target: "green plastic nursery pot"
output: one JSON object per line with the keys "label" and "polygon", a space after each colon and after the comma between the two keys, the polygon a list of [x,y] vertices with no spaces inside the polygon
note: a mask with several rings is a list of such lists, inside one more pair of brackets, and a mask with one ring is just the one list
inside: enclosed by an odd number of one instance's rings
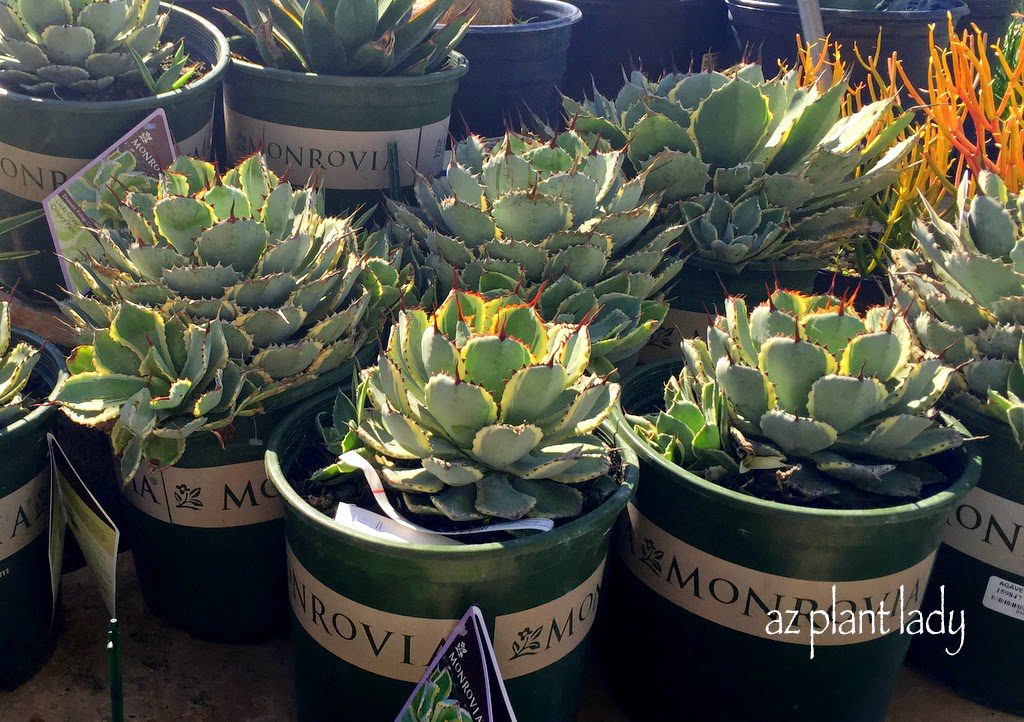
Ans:
{"label": "green plastic nursery pot", "polygon": [[[949,489],[916,503],[880,509],[852,511],[803,508],[766,501],[726,489],[681,470],[649,449],[619,416],[619,433],[640,457],[641,478],[635,498],[628,506],[629,521],[614,541],[601,645],[607,653],[609,683],[636,719],[660,719],[657,710],[685,709],[697,719],[790,719],[881,720],[912,636],[898,632],[901,610],[908,629],[921,602],[947,515],[977,482],[981,461],[960,450],[947,454],[948,471],[958,479]],[[623,384],[623,408],[629,412],[645,412],[661,403],[663,383],[679,366],[667,361],[636,371]],[[869,620],[850,622],[863,609],[878,609],[881,603],[891,612],[884,635],[878,620],[873,635]],[[818,630],[811,659],[809,626]],[[823,616],[834,609],[835,629]]]}
{"label": "green plastic nursery pot", "polygon": [[678,358],[679,343],[684,339],[703,334],[718,313],[724,312],[724,299],[731,295],[743,295],[751,306],[764,301],[777,288],[809,293],[813,291],[817,274],[823,264],[816,260],[805,261],[753,262],[739,270],[733,265],[695,256],[687,260],[668,295],[670,306],[662,327],[655,333],[650,342],[641,352],[641,362],[650,362],[667,358]]}
{"label": "green plastic nursery pot", "polygon": [[353,700],[362,720],[390,720],[396,717],[438,648],[471,605],[478,605],[486,618],[499,664],[518,719],[531,722],[575,722],[592,624],[603,587],[603,576],[612,526],[634,491],[637,471],[635,454],[622,449],[623,485],[601,507],[552,531],[507,542],[452,547],[385,542],[339,526],[301,499],[287,480],[300,454],[314,442],[313,417],[331,407],[332,398],[322,398],[298,409],[273,433],[266,459],[268,474],[285,502],[289,585],[299,718],[306,721],[338,718],[339,700]]}
{"label": "green plastic nursery pot", "polygon": [[[212,24],[192,13],[164,4],[170,17],[163,37],[168,40],[183,38],[190,57],[207,65],[203,78],[183,89],[153,97],[107,102],[62,101],[32,97],[0,89],[0,219],[37,208],[42,200],[156,109],[163,108],[182,153],[207,157],[211,149],[217,88],[227,68],[228,48],[226,39]],[[4,284],[25,292],[40,291],[55,297],[64,282],[46,221],[41,219],[0,238],[0,250],[39,250],[37,256],[1,265],[0,274]]]}
{"label": "green plastic nursery pot", "polygon": [[[49,555],[50,469],[46,434],[53,430],[57,410],[55,405],[43,404],[36,407],[22,419],[0,430],[0,688],[11,690],[28,678],[42,665],[52,648],[58,629],[51,580]],[[33,334],[15,329],[15,337],[42,349],[42,357],[35,367],[28,391],[33,398],[52,398],[54,388],[65,373],[64,359],[54,347]]]}
{"label": "green plastic nursery pot", "polygon": [[956,655],[947,654],[946,648],[956,652],[956,645],[943,644],[942,638],[916,638],[909,658],[948,681],[961,696],[1019,715],[1024,714],[1024,690],[1020,682],[1018,651],[1024,644],[1024,542],[1021,533],[1024,523],[1024,459],[1007,425],[996,419],[956,405],[952,410],[978,439],[972,443],[984,462],[979,485],[950,512],[925,603],[934,605],[943,594],[947,608],[963,609],[967,622],[966,642]]}
{"label": "green plastic nursery pot", "polygon": [[234,163],[262,148],[271,168],[278,174],[286,173],[293,184],[301,185],[313,178],[324,184],[328,212],[355,209],[358,205],[380,203],[383,190],[390,188],[389,142],[396,142],[400,186],[407,190],[413,185],[414,169],[432,178],[443,168],[453,96],[469,67],[463,56],[453,52],[448,69],[422,76],[354,77],[320,75],[267,68],[241,58],[256,56],[239,41],[223,86],[228,160]]}
{"label": "green plastic nursery pot", "polygon": [[264,471],[263,459],[271,432],[294,407],[311,396],[345,383],[352,375],[352,362],[265,403],[265,414],[237,420],[232,437],[224,445],[209,431],[189,437],[185,454],[176,466],[162,471],[147,469],[124,487],[124,510],[132,535],[132,553],[146,607],[197,637],[217,641],[247,641],[260,639],[284,628],[286,621],[283,503]]}

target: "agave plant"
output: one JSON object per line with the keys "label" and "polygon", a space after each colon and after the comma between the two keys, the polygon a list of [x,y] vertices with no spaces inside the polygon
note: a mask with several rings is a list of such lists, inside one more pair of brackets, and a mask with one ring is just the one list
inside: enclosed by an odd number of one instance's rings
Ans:
{"label": "agave plant", "polygon": [[68,364],[70,374],[57,393],[57,402],[75,423],[110,428],[114,450],[121,458],[122,479],[131,480],[144,460],[163,468],[175,464],[184,453],[187,436],[200,431],[218,432],[230,426],[236,418],[258,414],[261,402],[280,391],[264,382],[260,375],[229,356],[225,331],[231,325],[223,320],[192,324],[182,313],[168,316],[125,300],[117,305],[110,326],[92,333],[92,343],[74,348]]}
{"label": "agave plant", "polygon": [[840,117],[845,81],[823,92],[815,85],[800,87],[796,69],[766,81],[758,64],[742,64],[725,71],[667,75],[656,82],[635,71],[613,101],[595,92],[594,99],[580,103],[565,99],[565,108],[576,130],[608,139],[616,147],[625,147],[634,170],[644,175],[647,190],[663,193],[668,218],[686,223],[687,235],[700,257],[740,266],[750,262],[824,257],[864,227],[856,208],[865,199],[897,180],[900,160],[912,149],[913,137],[893,145],[893,141],[912,120],[912,113],[903,114],[869,142],[864,139],[892,109],[892,100],[880,100],[847,117]]}
{"label": "agave plant", "polygon": [[414,0],[310,0],[304,5],[297,0],[239,0],[246,14],[246,22],[223,10],[222,14],[256,47],[266,67],[327,75],[350,76],[423,75],[443,68],[466,31],[470,17],[465,13],[452,19],[441,29],[436,28],[438,22],[451,8],[453,0],[433,0],[419,5],[413,13]]}
{"label": "agave plant", "polygon": [[24,416],[27,412],[24,391],[33,370],[40,357],[40,350],[25,342],[13,342],[10,303],[4,300],[0,305],[0,427],[5,427]]}
{"label": "agave plant", "polygon": [[[859,316],[846,301],[830,296],[805,296],[787,291],[775,291],[768,301],[749,312],[742,298],[728,298],[725,313],[708,331],[707,343],[699,339],[684,341],[685,373],[670,386],[672,402],[679,387],[682,402],[667,407],[665,414],[642,421],[641,431],[657,448],[697,469],[713,468],[716,476],[740,476],[755,486],[762,484],[806,501],[842,496],[845,489],[884,501],[886,497],[918,498],[925,486],[948,481],[941,469],[926,459],[963,443],[963,435],[940,422],[933,407],[946,388],[954,368],[917,347],[909,321],[894,307],[875,306]],[[694,389],[703,390],[699,402]]]}
{"label": "agave plant", "polygon": [[440,668],[435,670],[417,691],[399,722],[472,722],[472,715],[461,707],[458,701],[450,697],[453,687],[452,677],[447,668]]}
{"label": "agave plant", "polygon": [[893,252],[892,276],[894,289],[900,298],[912,308],[916,330],[924,346],[961,368],[952,398],[979,411],[987,411],[1008,422],[1019,444],[1024,448],[1024,356],[1021,346],[1024,317],[1024,196],[1010,193],[998,175],[984,171],[978,178],[976,194],[969,198],[967,178],[960,186],[957,201],[958,219],[956,227],[942,219],[937,211],[925,203],[929,217],[916,222],[913,230],[919,249],[898,249]]}
{"label": "agave plant", "polygon": [[31,95],[73,98],[98,94],[125,95],[145,85],[148,93],[155,94],[177,89],[185,85],[195,72],[180,44],[160,43],[168,16],[159,12],[159,0],[1,0],[0,5],[0,85]]}
{"label": "agave plant", "polygon": [[442,515],[453,521],[472,521],[489,518],[516,519],[529,516],[557,519],[578,516],[584,507],[584,494],[601,499],[613,489],[611,449],[594,433],[610,413],[620,394],[618,385],[585,373],[590,361],[590,342],[587,326],[545,323],[534,308],[509,295],[489,299],[466,291],[453,291],[432,314],[420,309],[402,312],[376,367],[366,373],[367,394],[372,406],[363,410],[356,432],[361,440],[379,456],[384,482],[402,495],[411,513]]}
{"label": "agave plant", "polygon": [[627,181],[622,172],[624,153],[588,144],[579,134],[569,131],[545,141],[538,136],[508,133],[492,148],[475,135],[457,145],[445,178],[417,178],[414,189],[420,208],[388,203],[395,222],[412,234],[442,296],[456,286],[489,295],[515,292],[524,300],[534,300],[543,319],[557,323],[579,323],[588,318],[593,358],[613,363],[638,351],[661,324],[668,310],[662,292],[684,264],[671,248],[684,229],[677,225],[643,236],[659,207],[659,195],[643,192],[644,177]]}
{"label": "agave plant", "polygon": [[[259,401],[341,366],[381,331],[384,316],[402,295],[401,254],[391,256],[384,233],[363,234],[353,218],[323,218],[321,194],[310,189],[296,190],[272,173],[261,156],[250,157],[220,177],[208,162],[181,157],[157,180],[155,192],[136,191],[113,180],[107,187],[125,194],[119,202],[120,222],[102,226],[95,234],[102,256],[69,261],[71,271],[89,292],[73,294],[61,305],[81,333],[80,372],[146,379],[153,409],[176,410],[157,422],[189,433],[259,409]],[[139,318],[145,312],[147,328],[175,328],[174,336],[207,337],[203,374],[182,355],[150,360],[143,346],[134,349],[145,358],[135,359],[120,351],[121,366],[102,361],[100,347],[130,340],[117,328],[120,317]],[[63,400],[72,417],[83,423],[106,424],[128,399],[103,384],[111,379],[75,376],[68,381]],[[238,365],[239,389],[255,388],[247,403],[214,404],[213,421],[196,395],[220,387],[212,355],[224,342],[225,363]],[[125,424],[124,428],[135,431],[144,457],[162,466],[178,460],[184,447],[147,444],[155,432],[148,427]],[[168,401],[161,379],[173,384]],[[181,344],[168,338],[169,354]]]}

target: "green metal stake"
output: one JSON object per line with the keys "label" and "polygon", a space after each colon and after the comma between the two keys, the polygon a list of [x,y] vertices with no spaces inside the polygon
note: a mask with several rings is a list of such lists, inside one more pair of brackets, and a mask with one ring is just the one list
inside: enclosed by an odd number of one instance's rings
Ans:
{"label": "green metal stake", "polygon": [[120,642],[118,621],[115,617],[109,621],[107,649],[108,657],[108,672],[110,687],[111,722],[124,722],[123,688],[120,654]]}

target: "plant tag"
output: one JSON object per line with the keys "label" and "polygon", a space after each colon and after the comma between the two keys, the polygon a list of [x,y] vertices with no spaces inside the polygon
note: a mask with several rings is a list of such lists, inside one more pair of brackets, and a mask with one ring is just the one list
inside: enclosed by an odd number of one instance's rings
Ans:
{"label": "plant tag", "polygon": [[[51,621],[56,610],[62,571],[65,543],[66,525],[67,521],[64,504],[61,498],[60,475],[53,450],[51,445],[50,451],[49,510],[49,532],[48,555],[49,561],[52,598]],[[50,439],[53,435],[48,435],[48,444]]]}
{"label": "plant tag", "polygon": [[159,108],[122,137],[43,200],[43,206],[67,288],[83,292],[89,291],[83,279],[72,277],[67,261],[103,256],[104,252],[91,230],[99,227],[104,216],[119,213],[107,187],[110,182],[111,161],[116,163],[118,175],[133,172],[155,177],[176,158],[177,152],[164,110]]}
{"label": "plant tag", "polygon": [[115,605],[116,595],[116,563],[120,532],[109,516],[91,493],[55,438],[53,434],[47,434],[53,472],[60,490],[59,498],[68,526],[81,548],[84,558],[99,586],[101,594],[111,617],[116,617]]}
{"label": "plant tag", "polygon": [[1024,621],[1024,586],[996,576],[991,576],[988,582],[982,602],[983,606],[998,613]]}
{"label": "plant tag", "polygon": [[390,519],[405,529],[432,535],[435,544],[438,537],[447,536],[460,536],[501,531],[523,530],[550,531],[555,523],[549,519],[527,519],[491,524],[471,529],[440,533],[415,524],[404,518],[393,506],[388,498],[382,481],[375,467],[355,450],[341,455],[339,462],[361,470],[378,504]]}
{"label": "plant tag", "polygon": [[435,657],[395,722],[432,722],[439,719],[448,722],[517,722],[497,662],[489,634],[480,609],[473,605],[462,618]]}

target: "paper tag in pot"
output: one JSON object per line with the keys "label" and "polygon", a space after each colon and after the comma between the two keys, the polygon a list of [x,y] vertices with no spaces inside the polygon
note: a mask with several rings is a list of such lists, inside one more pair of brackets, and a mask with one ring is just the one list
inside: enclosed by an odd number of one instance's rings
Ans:
{"label": "paper tag in pot", "polygon": [[174,525],[204,528],[230,528],[266,522],[283,517],[284,513],[283,503],[266,473],[264,463],[262,459],[237,464],[195,468],[175,467],[159,470],[149,467],[141,468],[124,493],[135,508],[156,519]]}
{"label": "paper tag in pot", "polygon": [[400,184],[404,186],[412,185],[416,170],[429,178],[441,173],[448,140],[449,118],[416,128],[382,131],[333,130],[292,126],[254,118],[228,107],[225,111],[228,155],[232,164],[256,152],[263,151],[271,170],[280,175],[286,173],[293,184],[302,185],[314,178],[330,190],[378,190],[389,188],[388,142],[397,142]]}

